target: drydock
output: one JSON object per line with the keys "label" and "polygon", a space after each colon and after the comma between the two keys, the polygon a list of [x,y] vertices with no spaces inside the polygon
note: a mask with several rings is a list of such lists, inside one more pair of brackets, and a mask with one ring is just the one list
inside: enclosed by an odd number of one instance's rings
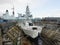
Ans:
{"label": "drydock", "polygon": [[[33,20],[31,13],[30,15],[29,6],[27,6],[26,9],[26,13],[23,15],[22,16],[19,12],[18,17],[14,17],[15,11],[14,13],[14,9],[13,8],[12,16],[9,16],[9,12],[7,9],[6,12],[7,13],[3,14],[3,15],[0,20],[0,45],[60,45],[60,22],[57,21],[52,19],[53,20],[48,19],[50,20],[41,19],[41,21],[35,22],[32,21],[32,18]],[[39,25],[37,26],[34,25]],[[27,24],[26,22],[27,20]],[[60,18],[59,17],[59,19],[60,19]]]}
{"label": "drydock", "polygon": [[[6,23],[3,25],[3,24],[0,24],[0,27],[1,27],[0,29],[1,29],[0,32],[2,32],[0,33],[0,43],[1,45],[32,45],[33,44],[33,42],[31,43],[27,38],[28,36],[24,34],[24,32],[22,30],[18,25],[16,25],[17,24],[12,22],[8,24],[8,23]],[[11,23],[13,23],[13,25],[11,25]],[[9,25],[9,27],[5,27]],[[4,26],[4,25],[6,25]],[[10,25],[9,24],[10,24]]]}
{"label": "drydock", "polygon": [[[17,24],[17,22],[8,22],[10,23],[4,22],[6,23],[1,23],[0,26],[0,45],[35,45],[35,42],[36,41],[31,41],[27,38],[30,36],[24,35],[26,34],[22,31],[21,26],[20,28]],[[56,25],[55,28],[49,29],[47,26],[43,27],[41,34],[40,33],[37,39],[39,40],[36,42],[37,43],[38,41],[38,45],[60,45],[60,30],[59,32],[60,27],[58,28],[59,25]],[[34,40],[33,38],[32,40]],[[12,26],[12,24],[13,24],[13,25]],[[57,27],[56,28],[56,26],[57,26]]]}

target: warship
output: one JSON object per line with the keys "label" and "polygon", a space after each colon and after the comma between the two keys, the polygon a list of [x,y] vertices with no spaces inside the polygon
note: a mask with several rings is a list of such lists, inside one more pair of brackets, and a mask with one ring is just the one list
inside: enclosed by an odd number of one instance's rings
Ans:
{"label": "warship", "polygon": [[38,36],[38,34],[41,33],[43,26],[35,26],[32,22],[31,18],[29,17],[30,15],[29,7],[27,5],[26,12],[26,19],[21,23],[17,25],[21,26],[21,28],[22,28],[24,33],[29,36],[33,38],[39,37]]}

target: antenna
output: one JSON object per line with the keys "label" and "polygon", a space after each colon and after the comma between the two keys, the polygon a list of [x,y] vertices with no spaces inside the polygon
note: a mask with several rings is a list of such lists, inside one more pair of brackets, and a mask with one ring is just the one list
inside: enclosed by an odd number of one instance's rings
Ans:
{"label": "antenna", "polygon": [[13,9],[12,15],[13,13],[13,17],[15,13],[14,10],[14,4],[12,9]]}
{"label": "antenna", "polygon": [[13,8],[12,7],[13,12],[12,10],[13,17],[15,15],[14,8],[14,0],[12,0]]}

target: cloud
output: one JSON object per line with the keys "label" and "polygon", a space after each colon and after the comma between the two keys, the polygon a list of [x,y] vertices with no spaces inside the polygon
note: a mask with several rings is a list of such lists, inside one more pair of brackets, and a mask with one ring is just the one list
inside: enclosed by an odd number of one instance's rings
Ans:
{"label": "cloud", "polygon": [[[34,17],[41,17],[41,18],[44,17],[60,17],[60,9],[56,9],[47,11],[39,13],[38,14],[38,15]],[[40,15],[41,16],[39,16],[39,15]]]}
{"label": "cloud", "polygon": [[0,4],[12,3],[11,2],[13,1],[11,0],[0,0]]}
{"label": "cloud", "polygon": [[[49,0],[0,0],[0,11],[2,11],[2,12],[5,11],[7,8],[10,11],[13,6],[13,3],[15,8],[15,12],[25,13],[25,9],[27,4],[29,5],[30,11],[33,14],[33,16],[37,17],[36,16],[38,17],[39,16],[40,16],[40,8],[45,5],[46,2]],[[37,15],[39,15],[37,16]]]}
{"label": "cloud", "polygon": [[7,4],[11,4],[12,6],[13,2],[15,6],[23,6],[28,4],[29,5],[33,6],[34,7],[41,6],[47,2],[49,0],[0,0],[0,4],[5,4],[3,5]]}
{"label": "cloud", "polygon": [[39,8],[47,2],[47,0],[0,0],[0,8],[3,8],[12,7],[14,3],[15,8],[19,8],[17,9],[21,8],[21,9],[26,7],[27,3],[29,5],[32,10],[38,9]]}

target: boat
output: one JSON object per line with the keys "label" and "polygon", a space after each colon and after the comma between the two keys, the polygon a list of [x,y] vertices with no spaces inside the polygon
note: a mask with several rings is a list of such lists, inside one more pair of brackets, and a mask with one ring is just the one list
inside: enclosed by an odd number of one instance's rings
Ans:
{"label": "boat", "polygon": [[28,21],[23,22],[21,25],[20,25],[23,30],[24,33],[29,36],[33,38],[36,38],[37,37],[39,33],[41,33],[43,26],[35,26],[32,22]]}
{"label": "boat", "polygon": [[38,34],[41,33],[43,26],[36,26],[33,24],[31,18],[33,18],[29,16],[32,15],[30,13],[28,5],[26,8],[26,12],[25,16],[26,14],[26,19],[23,21],[22,22],[20,21],[18,25],[22,28],[24,33],[29,36],[33,38],[39,37],[38,36]]}

